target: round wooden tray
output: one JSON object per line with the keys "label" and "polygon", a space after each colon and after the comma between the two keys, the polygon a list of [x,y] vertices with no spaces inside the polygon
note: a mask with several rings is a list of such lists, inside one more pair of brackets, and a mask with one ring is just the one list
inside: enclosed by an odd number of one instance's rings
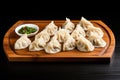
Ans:
{"label": "round wooden tray", "polygon": [[[105,47],[101,48],[95,48],[95,50],[91,52],[81,52],[75,49],[71,51],[61,52],[54,54],[49,54],[45,53],[44,49],[43,51],[30,52],[28,49],[28,48],[21,50],[16,50],[14,49],[14,45],[15,41],[20,37],[16,35],[15,31],[14,31],[17,26],[24,23],[33,23],[39,25],[40,29],[40,31],[49,23],[50,23],[51,20],[20,20],[14,24],[6,33],[4,37],[3,45],[5,53],[6,53],[6,57],[7,56],[9,61],[33,61],[38,62],[36,61],[41,62],[56,62],[61,61],[66,62],[79,61],[86,62],[93,61],[91,62],[95,61],[99,61],[97,62],[103,61],[110,62],[112,60],[112,56],[114,52],[115,46],[115,39],[114,35],[112,31],[105,23],[100,20],[90,20],[93,24],[94,25],[97,27],[101,28],[103,30],[104,34],[103,39],[106,41],[107,45]],[[66,20],[54,20],[54,21],[57,26],[61,26],[65,21]],[[80,21],[78,20],[70,20],[74,23],[76,24]],[[34,37],[30,37],[30,38],[33,42]]]}

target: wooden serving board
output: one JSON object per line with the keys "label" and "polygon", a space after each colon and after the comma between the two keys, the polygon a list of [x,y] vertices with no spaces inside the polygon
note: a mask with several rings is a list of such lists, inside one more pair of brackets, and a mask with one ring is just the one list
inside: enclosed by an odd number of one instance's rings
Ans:
{"label": "wooden serving board", "polygon": [[[20,20],[14,24],[6,33],[4,37],[3,45],[4,49],[4,50],[9,61],[18,61],[18,62],[22,61],[31,62],[29,61],[34,62],[56,62],[60,61],[67,62],[77,62],[75,61],[83,62],[87,62],[92,61],[92,62],[96,61],[99,62],[101,61],[106,62],[110,62],[112,60],[112,56],[114,52],[115,46],[115,39],[114,35],[112,31],[105,23],[100,20],[90,20],[93,24],[93,25],[102,29],[104,33],[103,39],[106,41],[107,45],[105,47],[101,48],[95,48],[95,50],[91,52],[81,52],[76,49],[75,49],[71,51],[62,52],[62,51],[58,53],[54,54],[49,54],[45,53],[45,51],[44,50],[40,51],[36,51],[30,52],[28,49],[28,48],[21,50],[16,50],[14,49],[14,45],[15,41],[20,37],[14,32],[16,31],[14,31],[17,26],[24,23],[33,23],[39,25],[40,29],[40,31],[47,25],[52,21],[50,20]],[[57,26],[61,26],[65,21],[66,20],[54,20],[54,21]],[[70,20],[75,24],[76,24],[80,21],[78,20]],[[35,40],[34,39],[34,35],[33,37],[30,37],[31,41]]]}

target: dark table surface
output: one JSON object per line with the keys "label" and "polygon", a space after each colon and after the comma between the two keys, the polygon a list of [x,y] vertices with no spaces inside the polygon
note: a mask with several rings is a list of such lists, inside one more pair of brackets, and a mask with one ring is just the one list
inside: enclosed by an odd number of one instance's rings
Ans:
{"label": "dark table surface", "polygon": [[[60,13],[58,12],[49,14],[41,12],[41,13],[34,15],[35,14],[25,15],[9,15],[0,16],[0,29],[1,43],[0,62],[0,78],[9,79],[16,79],[16,80],[20,79],[33,80],[39,79],[40,80],[48,79],[53,80],[64,80],[62,79],[69,80],[80,80],[85,79],[90,80],[120,80],[120,28],[120,17],[118,13],[115,13],[110,15],[108,11],[108,13],[101,12],[103,13],[96,12],[94,13],[93,11],[92,15],[86,13],[76,12],[72,14],[69,14],[69,12],[64,13],[66,12]],[[42,63],[38,62],[10,62],[8,61],[3,49],[3,40],[4,36],[7,31],[13,24],[19,20],[47,20],[64,19],[67,17],[71,19],[78,19],[78,21],[81,17],[82,16],[90,20],[101,20],[106,24],[109,26],[109,27],[113,32],[115,36],[116,42],[115,50],[113,55],[111,63],[90,63],[72,62],[52,62],[48,63],[46,62]]]}

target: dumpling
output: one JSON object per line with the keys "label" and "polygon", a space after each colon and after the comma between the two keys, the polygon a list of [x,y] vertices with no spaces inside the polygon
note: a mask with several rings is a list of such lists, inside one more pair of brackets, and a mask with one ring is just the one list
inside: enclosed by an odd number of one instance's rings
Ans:
{"label": "dumpling", "polygon": [[83,17],[81,17],[81,19],[79,23],[82,27],[84,30],[88,30],[89,28],[94,27],[92,23]]}
{"label": "dumpling", "polygon": [[46,32],[48,31],[44,30],[40,32],[36,35],[35,36],[35,40],[41,38],[43,38],[44,41],[47,42],[50,40],[50,35]]}
{"label": "dumpling", "polygon": [[58,42],[57,37],[58,36],[53,36],[50,42],[49,41],[45,47],[45,52],[48,53],[53,54],[57,53],[61,51],[61,44]]}
{"label": "dumpling", "polygon": [[48,34],[51,36],[52,36],[57,32],[58,28],[59,27],[55,25],[54,22],[55,21],[51,21],[45,28],[46,29]]}
{"label": "dumpling", "polygon": [[77,23],[75,30],[78,30],[80,34],[84,36],[85,38],[86,34],[84,30],[79,23],[78,25]]}
{"label": "dumpling", "polygon": [[15,42],[14,49],[24,49],[28,47],[31,43],[31,41],[27,36],[27,34],[24,34]]}
{"label": "dumpling", "polygon": [[68,31],[69,30],[63,29],[62,30],[60,26],[59,29],[55,35],[57,36],[57,39],[60,43],[65,42],[70,35]]}
{"label": "dumpling", "polygon": [[91,36],[87,38],[95,47],[105,47],[106,46],[106,42],[100,37],[98,35],[94,34],[95,35],[91,35]]}
{"label": "dumpling", "polygon": [[72,36],[68,37],[68,39],[64,42],[63,47],[63,51],[67,51],[75,49],[75,45],[76,47],[75,42],[75,41],[73,37]]}
{"label": "dumpling", "polygon": [[95,50],[94,49],[94,47],[92,43],[84,37],[81,35],[76,42],[77,49],[80,51],[86,52],[91,51]]}
{"label": "dumpling", "polygon": [[66,20],[64,24],[62,26],[63,29],[67,29],[69,32],[70,33],[74,30],[75,26],[75,24],[71,22],[72,21],[68,18],[66,18]]}
{"label": "dumpling", "polygon": [[43,50],[46,44],[46,43],[42,37],[40,38],[35,40],[31,43],[29,47],[29,51],[38,51]]}
{"label": "dumpling", "polygon": [[80,25],[81,24],[77,24],[75,29],[71,34],[72,38],[73,37],[76,41],[80,35],[84,36],[85,38],[86,34],[85,31],[83,29]]}
{"label": "dumpling", "polygon": [[100,29],[102,28],[93,27],[91,28],[89,28],[86,32],[87,37],[88,36],[95,35],[101,37],[103,37],[104,34],[102,30]]}

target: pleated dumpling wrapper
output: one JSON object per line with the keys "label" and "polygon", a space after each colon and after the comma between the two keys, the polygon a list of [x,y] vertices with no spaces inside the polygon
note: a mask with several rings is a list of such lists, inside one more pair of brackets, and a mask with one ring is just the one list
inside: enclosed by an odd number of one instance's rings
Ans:
{"label": "pleated dumpling wrapper", "polygon": [[28,37],[27,34],[23,34],[19,39],[17,39],[16,43],[15,41],[14,49],[24,49],[28,47],[31,43],[31,41]]}
{"label": "pleated dumpling wrapper", "polygon": [[68,30],[70,32],[68,33],[72,33],[73,29],[74,31],[75,25],[69,18],[66,18],[66,20],[64,24],[63,23],[62,28]]}

